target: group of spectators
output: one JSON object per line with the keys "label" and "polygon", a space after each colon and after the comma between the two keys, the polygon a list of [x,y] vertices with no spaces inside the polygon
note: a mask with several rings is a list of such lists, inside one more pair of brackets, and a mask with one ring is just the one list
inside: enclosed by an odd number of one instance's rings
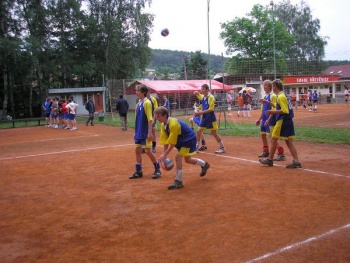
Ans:
{"label": "group of spectators", "polygon": [[61,99],[57,97],[49,98],[42,104],[42,108],[44,112],[46,120],[46,127],[59,128],[66,129],[72,131],[77,130],[76,119],[76,111],[79,106],[74,100],[71,95],[68,100]]}

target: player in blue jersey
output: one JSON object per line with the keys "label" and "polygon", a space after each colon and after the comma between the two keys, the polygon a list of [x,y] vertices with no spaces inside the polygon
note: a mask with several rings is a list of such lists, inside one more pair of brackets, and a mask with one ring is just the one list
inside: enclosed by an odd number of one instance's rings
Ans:
{"label": "player in blue jersey", "polygon": [[155,153],[156,151],[156,136],[155,132],[156,126],[156,119],[154,115],[154,110],[158,108],[158,102],[156,98],[152,96],[151,97],[150,88],[147,94],[147,97],[150,101],[152,105],[152,114],[153,118],[152,131],[153,136],[152,143],[152,152]]}
{"label": "player in blue jersey", "polygon": [[273,157],[275,153],[278,139],[285,140],[288,147],[293,157],[293,162],[289,165],[286,166],[286,168],[301,168],[302,166],[299,161],[297,151],[293,143],[293,139],[295,139],[295,136],[293,120],[294,115],[293,110],[291,103],[287,98],[283,91],[283,84],[281,80],[277,79],[273,81],[273,90],[277,97],[276,110],[267,110],[266,113],[270,115],[272,114],[276,115],[276,124],[272,132],[272,136],[269,157],[265,159],[259,159],[260,164],[261,163],[269,166],[273,166]]}
{"label": "player in blue jersey", "polygon": [[209,129],[219,145],[219,149],[214,153],[225,153],[226,150],[220,136],[217,133],[218,127],[216,118],[214,110],[215,110],[215,99],[213,95],[209,93],[209,87],[206,83],[201,86],[201,94],[197,91],[193,94],[199,99],[201,104],[197,113],[193,114],[196,116],[201,116],[201,120],[197,132],[197,142],[196,147],[199,148],[200,140],[202,136],[204,129]]}
{"label": "player in blue jersey", "polygon": [[317,90],[314,90],[313,94],[312,92],[312,103],[313,111],[315,112],[317,111],[318,95]]}
{"label": "player in blue jersey", "polygon": [[152,176],[153,179],[157,179],[161,176],[160,167],[158,162],[154,154],[150,149],[151,148],[153,136],[152,131],[153,122],[152,105],[150,101],[146,96],[149,88],[142,84],[135,87],[136,94],[140,100],[136,105],[135,112],[135,133],[134,137],[136,149],[135,148],[136,160],[136,170],[134,174],[129,177],[129,179],[135,179],[143,177],[142,168],[142,160],[141,149],[145,149],[145,152],[151,160],[154,166],[155,170]]}
{"label": "player in blue jersey", "polygon": [[[199,116],[194,116],[189,119],[190,128],[193,130],[194,130],[194,123],[198,126],[199,126],[201,119]],[[203,151],[207,149],[206,142],[204,138],[204,136],[202,133],[201,143],[202,141],[202,145],[199,149],[198,147],[198,151]],[[194,107],[194,113],[197,113],[200,103],[196,101],[194,104],[193,109]]]}
{"label": "player in blue jersey", "polygon": [[[260,123],[260,131],[263,144],[263,152],[258,157],[269,157],[269,148],[267,140],[267,137],[273,129],[276,123],[275,115],[270,115],[266,114],[266,110],[275,110],[275,106],[277,101],[277,97],[275,93],[273,93],[272,88],[272,81],[266,79],[263,84],[264,84],[264,88],[266,95],[260,102],[262,103],[262,113],[256,123],[257,127]],[[286,159],[284,152],[284,148],[277,142],[277,158],[274,159],[274,161],[282,161]]]}
{"label": "player in blue jersey", "polygon": [[[271,116],[273,115],[268,115],[267,116],[266,111],[271,109],[271,105],[266,103],[262,103],[261,112],[261,114],[259,118],[256,122],[256,126],[260,126],[260,133],[263,145],[263,152],[257,157],[268,157],[269,155],[269,148],[268,144],[267,137],[270,133],[270,127],[269,123],[270,121],[269,116],[273,117]],[[263,100],[265,100],[271,102],[271,96],[274,95],[271,91],[272,91],[272,82],[269,80],[265,80],[263,84],[266,95],[265,95]]]}
{"label": "player in blue jersey", "polygon": [[46,121],[46,125],[44,126],[48,127],[50,123],[50,117],[51,109],[51,105],[52,103],[50,98],[47,98],[45,102],[42,105],[42,109],[43,109]]}
{"label": "player in blue jersey", "polygon": [[155,115],[157,119],[161,124],[160,144],[164,145],[164,152],[158,159],[159,162],[163,161],[175,147],[178,151],[175,158],[176,166],[176,177],[174,183],[167,188],[171,190],[184,187],[182,181],[183,175],[182,158],[184,158],[185,162],[189,164],[195,165],[199,165],[201,167],[201,171],[199,175],[202,177],[205,176],[210,166],[208,162],[198,158],[192,158],[193,155],[197,154],[196,141],[196,135],[194,131],[186,124],[182,121],[175,118],[169,117],[169,111],[164,107],[160,107],[155,110]]}

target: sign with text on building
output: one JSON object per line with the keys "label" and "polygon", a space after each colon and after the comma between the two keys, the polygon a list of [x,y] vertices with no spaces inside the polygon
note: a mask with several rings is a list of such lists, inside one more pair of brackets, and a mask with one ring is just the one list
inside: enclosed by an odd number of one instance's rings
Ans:
{"label": "sign with text on building", "polygon": [[316,76],[285,76],[283,77],[283,81],[285,85],[290,84],[312,84],[327,83],[338,82],[339,76],[340,75],[318,75]]}

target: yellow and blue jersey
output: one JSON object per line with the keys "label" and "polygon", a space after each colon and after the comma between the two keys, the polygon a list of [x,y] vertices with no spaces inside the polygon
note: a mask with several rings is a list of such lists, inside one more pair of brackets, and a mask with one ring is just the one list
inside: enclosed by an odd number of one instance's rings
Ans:
{"label": "yellow and blue jersey", "polygon": [[203,114],[201,120],[201,121],[199,126],[209,128],[207,129],[213,128],[213,123],[216,122],[216,118],[214,110],[215,110],[215,98],[214,96],[210,94],[206,97],[202,94],[197,94],[197,98],[201,101],[200,102],[202,109],[202,111],[209,110],[207,109],[211,110],[211,112]]}
{"label": "yellow and blue jersey", "polygon": [[175,145],[175,148],[179,149],[183,147],[187,148],[191,148],[195,147],[196,141],[196,135],[194,131],[186,124],[182,121],[175,118],[169,117],[166,126],[163,122],[161,125],[160,144],[163,145]]}
{"label": "yellow and blue jersey", "polygon": [[134,139],[137,140],[147,139],[148,135],[148,124],[150,120],[151,122],[153,118],[152,109],[152,105],[150,101],[146,98],[137,103],[135,110],[135,135]]}
{"label": "yellow and blue jersey", "polygon": [[285,119],[292,119],[294,116],[293,108],[291,103],[283,92],[280,92],[277,96],[276,110],[282,110],[283,112],[283,114],[276,114],[276,120]]}

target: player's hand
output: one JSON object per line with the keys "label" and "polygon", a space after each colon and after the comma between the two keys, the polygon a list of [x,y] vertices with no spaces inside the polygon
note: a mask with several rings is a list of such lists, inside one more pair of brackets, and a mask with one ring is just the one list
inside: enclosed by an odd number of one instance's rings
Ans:
{"label": "player's hand", "polygon": [[265,127],[269,125],[270,121],[268,119],[264,124]]}
{"label": "player's hand", "polygon": [[259,126],[260,124],[260,120],[257,120],[256,122],[256,126]]}
{"label": "player's hand", "polygon": [[158,161],[159,162],[161,162],[166,159],[166,156],[163,152],[163,154],[159,156]]}

